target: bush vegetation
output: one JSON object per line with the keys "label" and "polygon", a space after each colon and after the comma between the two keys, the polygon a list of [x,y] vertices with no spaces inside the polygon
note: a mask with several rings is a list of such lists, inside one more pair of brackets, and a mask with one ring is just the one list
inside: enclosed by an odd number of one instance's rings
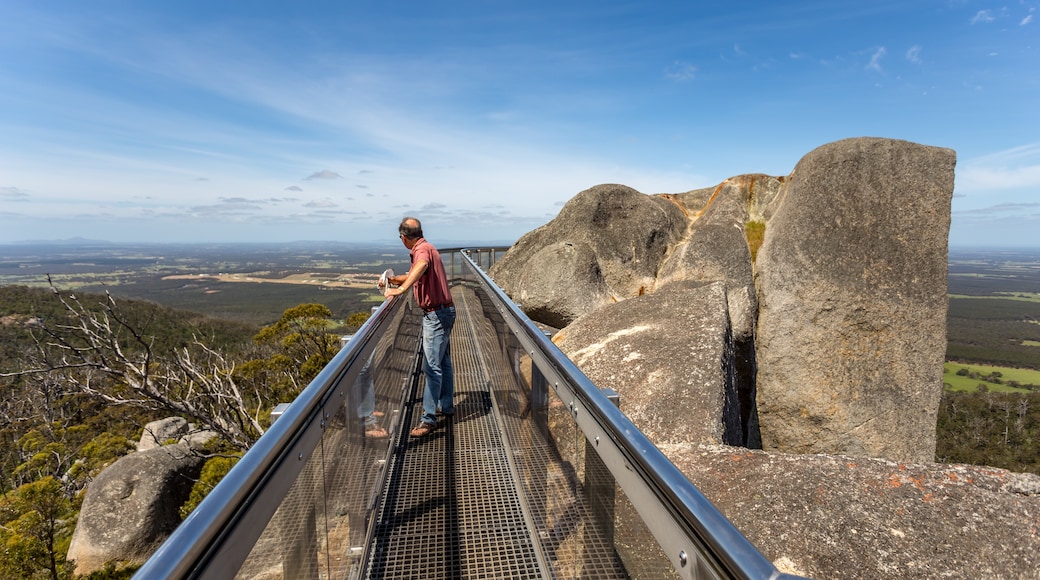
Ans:
{"label": "bush vegetation", "polygon": [[[67,328],[92,319],[118,318],[113,337],[124,341],[129,357],[144,344],[158,354],[150,364],[166,364],[165,352],[192,347],[195,340],[203,340],[236,361],[234,381],[246,391],[290,401],[337,352],[341,332],[353,332],[369,318],[370,310],[352,313],[346,321],[334,321],[330,309],[322,304],[303,304],[286,310],[274,324],[261,328],[243,323],[220,320],[137,300],[115,300],[112,307],[107,296],[78,293],[65,296],[69,303],[88,309],[87,318],[77,318],[54,290],[4,285],[0,291],[0,506],[0,578],[70,578],[72,571],[65,558],[86,484],[103,469],[133,449],[146,423],[171,414],[161,407],[114,405],[102,398],[76,389],[67,369],[59,373],[18,373],[40,362],[57,335],[82,347],[81,337]],[[240,452],[219,441],[207,453],[212,454],[181,513],[188,514],[235,462]],[[90,384],[115,396],[125,396],[127,385],[99,373]],[[127,578],[133,570],[115,564],[109,569],[92,574],[91,578]],[[191,422],[201,422],[199,417],[185,416]],[[45,360],[55,361],[53,352]]]}
{"label": "bush vegetation", "polygon": [[1040,474],[1040,392],[1028,393],[1003,393],[991,392],[981,393],[945,392],[942,397],[937,425],[937,462],[964,463],[1000,467],[1014,471]]}

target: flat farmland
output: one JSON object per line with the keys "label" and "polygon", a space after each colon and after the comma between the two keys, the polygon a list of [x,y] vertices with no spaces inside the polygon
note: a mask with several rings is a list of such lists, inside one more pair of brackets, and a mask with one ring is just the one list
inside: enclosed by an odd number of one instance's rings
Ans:
{"label": "flat farmland", "polygon": [[1040,371],[1040,250],[1016,249],[951,249],[949,257],[949,308],[947,320],[947,361],[978,365],[988,365],[1010,369],[1022,368]]}
{"label": "flat farmland", "polygon": [[383,301],[375,287],[379,274],[388,267],[404,271],[408,263],[407,251],[401,247],[329,243],[198,245],[118,245],[95,242],[82,242],[71,244],[33,244],[0,246],[0,285],[13,284],[42,287],[52,284],[60,289],[87,292],[110,292],[113,296],[148,300],[162,305],[227,319],[262,325],[276,321],[286,309],[306,302],[327,305],[337,318],[345,318],[353,312],[366,311]]}

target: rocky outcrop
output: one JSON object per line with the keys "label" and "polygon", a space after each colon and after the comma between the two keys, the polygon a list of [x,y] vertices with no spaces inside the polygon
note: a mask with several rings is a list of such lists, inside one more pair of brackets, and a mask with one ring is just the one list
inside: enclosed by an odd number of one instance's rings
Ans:
{"label": "rocky outcrop", "polygon": [[796,165],[788,190],[768,225],[756,266],[759,310],[756,352],[758,367],[757,393],[763,448],[797,453],[838,453],[912,461],[934,461],[935,425],[942,384],[942,368],[945,352],[947,246],[955,159],[954,151],[886,139],[853,139],[822,146],[807,155]]}
{"label": "rocky outcrop", "polygon": [[623,185],[600,185],[580,193],[567,203],[554,220],[522,237],[491,269],[491,276],[532,318],[555,327],[567,325],[580,315],[612,302],[653,291],[661,256],[686,234],[687,220],[681,207],[661,196],[648,196]]}
{"label": "rocky outcrop", "polygon": [[[570,273],[581,269],[580,260],[572,259],[559,279],[551,270],[557,264],[532,261],[537,253],[554,244],[592,238],[594,226],[587,200],[563,207],[561,217],[521,240],[490,272],[533,319],[560,327],[553,340],[597,386],[619,392],[621,409],[752,542],[783,571],[820,578],[951,577],[1036,578],[1040,563],[1040,478],[992,468],[934,464],[935,427],[945,349],[947,245],[955,156],[950,150],[885,139],[862,138],[831,143],[808,154],[788,177],[736,176],[714,188],[645,197],[674,205],[686,225],[666,228],[668,243],[656,254],[642,253],[636,275],[642,292],[616,282],[616,271],[602,267],[599,253],[586,269],[581,288],[609,288],[610,298],[575,291],[561,310],[542,285],[531,285],[514,268],[537,270],[541,280],[569,280]],[[619,239],[638,240],[643,223],[615,219],[609,234]],[[745,229],[752,222],[765,223],[765,243],[753,261]],[[597,197],[624,190],[625,204],[638,207],[630,190],[607,186],[590,190]],[[718,445],[742,440],[745,447]]]}
{"label": "rocky outcrop", "polygon": [[[599,186],[581,193],[565,205],[556,219],[522,238],[489,272],[533,320],[560,327],[608,312],[617,319],[633,297],[663,291],[671,282],[723,283],[733,353],[727,372],[717,374],[734,384],[716,384],[707,390],[736,392],[739,403],[726,408],[737,412],[746,445],[787,452],[847,454],[931,462],[945,346],[946,251],[955,156],[950,150],[887,139],[861,138],[831,143],[805,156],[791,176],[744,175],[728,179],[717,187],[676,194],[644,195],[622,186]],[[745,229],[753,222],[765,225],[765,242],[754,262]],[[690,333],[674,337],[693,351],[714,339]]]}
{"label": "rocky outcrop", "polygon": [[[688,281],[669,284],[657,292],[605,307],[593,315],[582,317],[554,336],[553,340],[597,386],[613,388],[619,395],[622,409],[641,431],[656,443],[724,443],[742,445],[744,441],[738,413],[729,409],[739,404],[735,389],[732,338],[726,313],[726,286],[721,283],[702,284]],[[700,338],[696,343],[686,340],[690,333]]]}
{"label": "rocky outcrop", "polygon": [[661,444],[662,451],[748,539],[783,571],[814,578],[845,579],[874,578],[930,578],[959,577],[1008,579],[1040,577],[1040,536],[1036,533],[1040,515],[1040,477],[991,468],[963,465],[916,464],[849,456],[781,454],[722,446],[697,446]]}
{"label": "rocky outcrop", "polygon": [[144,427],[139,441],[136,447],[137,451],[144,451],[172,443],[183,443],[195,450],[205,450],[206,446],[220,436],[214,431],[200,429],[195,425],[180,417],[169,417],[148,423]]}
{"label": "rocky outcrop", "polygon": [[143,563],[180,523],[179,508],[187,500],[194,481],[198,478],[204,459],[192,451],[186,443],[179,443],[149,449],[124,456],[103,471],[88,486],[67,557],[75,562],[76,574],[86,574],[103,568],[108,562]]}

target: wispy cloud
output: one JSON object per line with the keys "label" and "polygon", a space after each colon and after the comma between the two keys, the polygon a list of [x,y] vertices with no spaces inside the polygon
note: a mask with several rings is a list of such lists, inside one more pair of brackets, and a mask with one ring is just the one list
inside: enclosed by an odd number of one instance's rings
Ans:
{"label": "wispy cloud", "polygon": [[1030,24],[1033,20],[1033,16],[1034,15],[1030,14],[1023,18],[1020,22],[1020,26],[1024,26]]}
{"label": "wispy cloud", "polygon": [[0,187],[0,199],[12,201],[23,201],[29,199],[29,194],[15,187]]}
{"label": "wispy cloud", "polygon": [[673,81],[682,82],[688,81],[694,79],[698,68],[691,64],[679,61],[676,61],[665,70],[665,77]]}
{"label": "wispy cloud", "polygon": [[305,180],[326,179],[338,179],[343,177],[340,174],[329,170],[321,170],[305,178]]}
{"label": "wispy cloud", "polygon": [[962,191],[979,191],[1024,188],[1040,188],[1040,142],[998,152],[968,161],[957,173],[957,188]]}
{"label": "wispy cloud", "polygon": [[962,210],[954,210],[953,213],[958,216],[967,217],[985,217],[990,218],[994,217],[1019,214],[1022,213],[1040,212],[1040,203],[1002,203],[987,207]]}
{"label": "wispy cloud", "polygon": [[243,198],[227,198],[221,200],[221,203],[215,204],[194,206],[188,209],[189,213],[199,216],[228,215],[250,215],[255,213],[262,209],[261,205]]}
{"label": "wispy cloud", "polygon": [[284,189],[287,191],[302,192],[303,190],[301,187],[294,185],[293,186],[289,186]]}
{"label": "wispy cloud", "polygon": [[906,60],[912,63],[916,64],[920,64],[922,61],[920,57],[922,49],[919,45],[914,45],[907,50],[906,55]]}
{"label": "wispy cloud", "polygon": [[995,18],[990,10],[979,10],[971,20],[972,25],[980,23],[986,23],[993,22]]}
{"label": "wispy cloud", "polygon": [[328,198],[323,198],[325,199],[311,201],[304,204],[304,207],[310,208],[321,209],[326,209],[335,208],[339,205],[334,201]]}
{"label": "wispy cloud", "polygon": [[879,72],[883,72],[881,64],[881,60],[886,56],[887,52],[886,48],[883,46],[877,49],[872,55],[869,62],[866,67],[869,70],[873,70]]}

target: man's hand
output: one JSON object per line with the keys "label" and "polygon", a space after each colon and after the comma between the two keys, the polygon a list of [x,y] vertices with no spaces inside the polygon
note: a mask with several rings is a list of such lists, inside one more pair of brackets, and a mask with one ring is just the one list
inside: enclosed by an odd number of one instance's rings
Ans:
{"label": "man's hand", "polygon": [[409,271],[405,274],[388,278],[389,284],[399,286],[396,288],[388,288],[384,293],[384,297],[388,299],[401,294],[408,290],[419,278],[427,270],[428,262],[423,259],[414,263]]}

